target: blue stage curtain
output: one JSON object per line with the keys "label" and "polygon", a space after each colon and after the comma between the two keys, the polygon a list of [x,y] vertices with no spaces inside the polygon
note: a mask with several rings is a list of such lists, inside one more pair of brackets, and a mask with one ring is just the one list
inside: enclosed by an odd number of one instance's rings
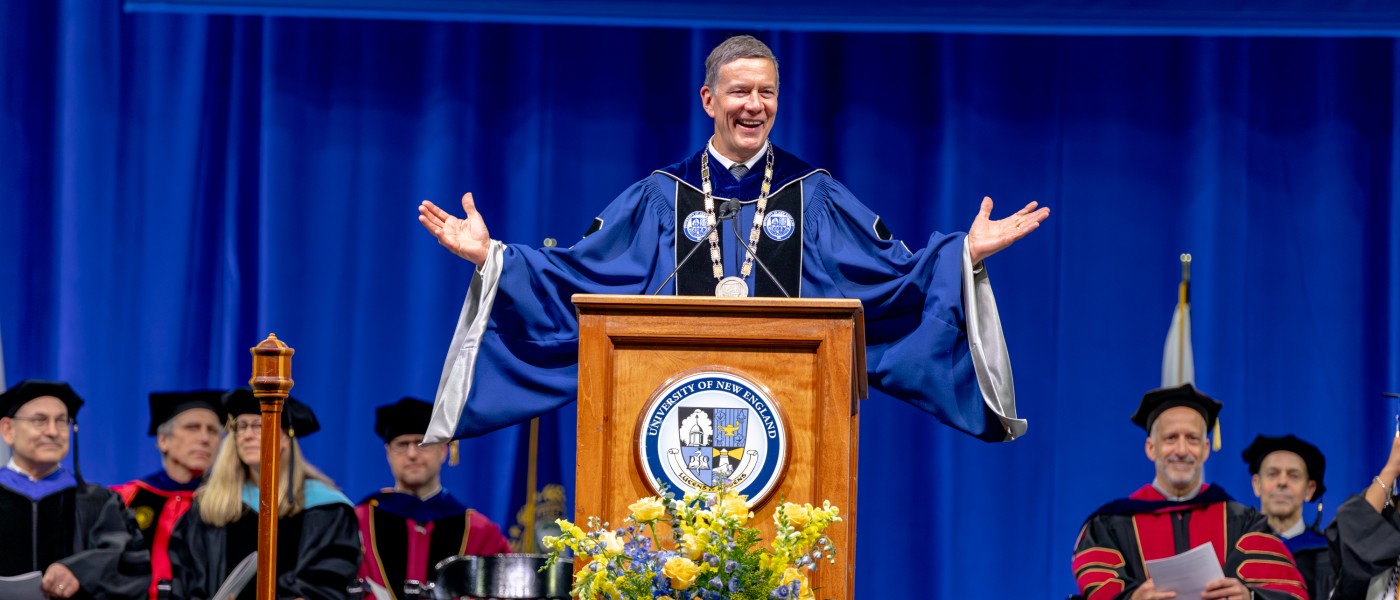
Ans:
{"label": "blue stage curtain", "polygon": [[[760,32],[782,59],[782,88],[775,142],[835,174],[915,248],[933,231],[965,230],[984,194],[996,198],[998,217],[1034,198],[1055,210],[1042,229],[989,263],[1015,365],[1018,396],[1030,435],[1014,443],[989,445],[952,432],[913,408],[877,395],[862,405],[857,574],[859,597],[1051,598],[1074,589],[1068,563],[1081,520],[1096,506],[1150,481],[1153,471],[1129,417],[1142,393],[1155,386],[1179,275],[1178,253],[1194,254],[1193,307],[1198,384],[1224,401],[1223,450],[1207,464],[1209,478],[1253,503],[1240,450],[1257,433],[1297,433],[1328,453],[1329,507],[1365,485],[1385,461],[1396,408],[1379,393],[1400,387],[1400,218],[1396,41],[1388,38],[1069,37]],[[456,198],[473,190],[495,238],[526,244],[578,240],[597,211],[629,183],[700,148],[713,125],[698,106],[703,57],[728,31],[121,13],[117,2],[0,0],[0,320],[8,378],[66,378],[89,402],[81,415],[84,475],[111,484],[154,472],[160,459],[145,432],[148,391],[243,385],[249,374],[249,348],[272,331],[295,348],[293,394],[315,406],[325,430],[304,442],[308,456],[356,498],[391,482],[372,431],[373,407],[407,394],[431,397],[472,268],[424,234],[414,217],[424,197],[461,211]],[[464,465],[447,471],[447,486],[501,524],[513,523],[519,430],[508,430],[463,443]],[[573,464],[571,428],[563,427],[556,461]]]}

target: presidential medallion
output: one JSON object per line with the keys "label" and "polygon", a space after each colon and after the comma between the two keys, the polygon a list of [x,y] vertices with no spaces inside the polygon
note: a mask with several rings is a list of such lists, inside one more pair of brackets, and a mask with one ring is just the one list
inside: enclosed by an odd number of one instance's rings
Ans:
{"label": "presidential medallion", "polygon": [[749,292],[747,284],[742,278],[734,276],[730,276],[722,279],[718,282],[716,289],[716,296],[721,297],[747,297]]}

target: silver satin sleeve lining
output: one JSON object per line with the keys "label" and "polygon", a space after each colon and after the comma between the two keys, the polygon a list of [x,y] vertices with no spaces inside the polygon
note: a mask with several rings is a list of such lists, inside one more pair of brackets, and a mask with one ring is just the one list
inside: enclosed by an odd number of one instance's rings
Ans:
{"label": "silver satin sleeve lining", "polygon": [[475,375],[475,366],[482,338],[489,322],[492,306],[498,289],[503,266],[504,243],[492,239],[485,262],[474,272],[448,352],[436,393],[431,421],[424,435],[423,444],[444,443],[453,439]]}
{"label": "silver satin sleeve lining", "polygon": [[996,414],[1007,433],[1005,441],[1010,441],[1025,435],[1028,425],[1027,420],[1017,418],[1014,387],[1009,352],[1004,339],[1003,330],[988,274],[983,263],[979,263],[975,269],[971,262],[970,251],[964,238],[962,257],[962,292],[969,344],[975,373],[984,402]]}

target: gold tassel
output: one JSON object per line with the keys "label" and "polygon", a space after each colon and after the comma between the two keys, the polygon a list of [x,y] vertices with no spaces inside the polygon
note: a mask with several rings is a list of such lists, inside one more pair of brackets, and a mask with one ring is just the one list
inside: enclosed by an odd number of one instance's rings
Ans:
{"label": "gold tassel", "polygon": [[455,440],[449,443],[449,466],[456,467],[459,463],[459,443]]}
{"label": "gold tassel", "polygon": [[1218,451],[1221,449],[1220,428],[1219,418],[1215,421],[1212,437],[1212,451]]}

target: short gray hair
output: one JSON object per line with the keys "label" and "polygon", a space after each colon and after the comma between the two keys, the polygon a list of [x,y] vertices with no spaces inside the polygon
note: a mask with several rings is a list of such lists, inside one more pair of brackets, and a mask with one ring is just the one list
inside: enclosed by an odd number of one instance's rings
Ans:
{"label": "short gray hair", "polygon": [[157,437],[162,438],[172,435],[175,426],[173,417],[160,424],[157,428]]}
{"label": "short gray hair", "polygon": [[721,67],[737,60],[750,58],[765,59],[772,61],[774,66],[776,83],[778,67],[778,61],[770,48],[760,40],[748,35],[741,35],[728,38],[713,49],[705,61],[705,75],[704,86],[709,88],[713,91],[717,81],[718,72]]}

